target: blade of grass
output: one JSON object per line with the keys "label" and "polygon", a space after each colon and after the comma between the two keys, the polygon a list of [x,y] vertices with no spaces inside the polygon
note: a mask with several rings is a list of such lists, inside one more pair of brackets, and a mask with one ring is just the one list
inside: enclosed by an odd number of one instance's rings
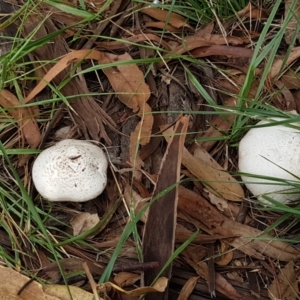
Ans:
{"label": "blade of grass", "polygon": [[[35,221],[42,233],[46,241],[47,245],[47,247],[52,253],[58,266],[65,283],[68,289],[69,294],[72,300],[72,296],[71,294],[62,268],[59,261],[55,248],[51,239],[46,229],[38,212],[37,211],[35,206],[30,196],[24,186],[17,172],[13,166],[11,162],[1,141],[0,142],[0,151],[2,152],[5,159],[17,183],[21,193],[23,199],[27,206],[28,206],[29,212],[32,216],[34,221]],[[40,240],[38,241],[42,244]]]}
{"label": "blade of grass", "polygon": [[180,182],[172,185],[167,189],[160,193],[155,197],[137,214],[136,214],[134,218],[130,220],[130,221],[125,227],[116,247],[108,264],[101,277],[99,281],[99,285],[108,281],[112,273],[114,265],[124,244],[129,237],[133,232],[135,228],[137,223],[146,211],[152,204],[155,201],[165,194],[167,193],[180,184]]}
{"label": "blade of grass", "polygon": [[198,229],[196,232],[191,235],[189,239],[188,239],[175,250],[173,254],[168,260],[166,263],[161,269],[157,276],[154,280],[152,284],[153,285],[161,275],[166,268],[173,262],[176,257],[178,257],[181,252],[196,238],[199,233]]}

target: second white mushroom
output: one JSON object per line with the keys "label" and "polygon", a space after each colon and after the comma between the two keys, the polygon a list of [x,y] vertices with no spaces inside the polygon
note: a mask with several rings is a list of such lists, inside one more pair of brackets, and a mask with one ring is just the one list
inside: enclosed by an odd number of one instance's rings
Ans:
{"label": "second white mushroom", "polygon": [[[254,177],[243,175],[242,178],[248,189],[260,200],[266,203],[271,202],[264,200],[263,195],[268,196],[282,203],[286,203],[300,199],[300,190],[287,183],[255,177],[260,176],[272,177],[284,180],[298,182],[300,187],[300,130],[282,125],[265,127],[253,128],[241,139],[239,147],[239,171],[243,173],[254,175]],[[268,123],[268,121],[261,121],[256,125],[263,125]],[[284,120],[276,118],[277,121]]]}

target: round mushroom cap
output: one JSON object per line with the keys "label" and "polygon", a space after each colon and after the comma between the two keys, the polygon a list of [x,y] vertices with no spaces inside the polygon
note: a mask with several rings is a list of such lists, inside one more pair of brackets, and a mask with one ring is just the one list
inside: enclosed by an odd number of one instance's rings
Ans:
{"label": "round mushroom cap", "polygon": [[106,173],[108,165],[107,157],[101,149],[95,145],[86,141],[70,139],[66,139],[57,143],[53,146],[43,151],[36,159],[33,165],[32,174],[33,181],[37,190],[42,196],[50,201],[65,201],[82,202],[93,199],[102,193],[106,186],[107,181],[107,177]]}
{"label": "round mushroom cap", "polygon": [[[239,146],[239,172],[255,175],[272,177],[290,181],[299,182],[300,174],[300,131],[294,128],[288,127],[281,125],[276,126],[253,128],[241,139]],[[271,203],[261,196],[265,195],[281,203],[286,203],[300,199],[300,191],[292,186],[285,183],[242,175],[242,179],[248,189],[261,201],[267,204]],[[267,121],[260,121],[257,125],[267,124]],[[275,120],[281,121],[281,118],[276,118]]]}

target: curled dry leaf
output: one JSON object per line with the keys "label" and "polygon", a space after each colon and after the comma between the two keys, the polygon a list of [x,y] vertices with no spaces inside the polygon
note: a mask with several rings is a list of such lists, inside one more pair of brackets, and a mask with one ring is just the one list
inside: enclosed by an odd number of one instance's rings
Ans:
{"label": "curled dry leaf", "polygon": [[32,148],[36,148],[39,144],[41,140],[41,134],[37,124],[34,117],[38,117],[38,108],[21,107],[23,108],[17,107],[22,104],[16,97],[16,96],[7,90],[4,89],[0,91],[0,105],[7,109],[8,113],[18,122],[19,129],[22,134],[28,143]]}
{"label": "curled dry leaf", "polygon": [[181,45],[176,48],[175,48],[173,52],[176,54],[182,54],[190,51],[199,47],[211,46],[215,44],[214,43],[209,41],[207,41],[203,39],[198,38],[196,39],[191,41],[187,43],[185,43]]}
{"label": "curled dry leaf", "polygon": [[209,191],[208,192],[208,197],[211,203],[217,207],[220,211],[224,212],[224,211],[229,209],[229,205],[228,200],[227,202],[224,198],[218,197],[218,196],[214,194]]}
{"label": "curled dry leaf", "polygon": [[192,277],[190,278],[189,278],[182,288],[178,297],[177,300],[188,300],[196,285],[199,278],[200,277]]}
{"label": "curled dry leaf", "polygon": [[89,230],[96,226],[99,222],[100,220],[98,214],[91,214],[87,212],[82,212],[84,213],[80,213],[74,217],[70,220],[70,223],[73,229],[73,235],[76,236]]}
{"label": "curled dry leaf", "polygon": [[[141,108],[141,112],[140,110],[139,115],[141,117],[141,121],[139,122],[131,136],[131,142],[136,141],[140,141],[138,142],[142,145],[146,145],[150,140],[151,136],[151,132],[153,124],[153,116],[151,113],[151,107],[146,103],[144,103]],[[132,144],[131,147],[131,151],[130,151],[132,154]]]}
{"label": "curled dry leaf", "polygon": [[221,246],[219,250],[219,253],[222,255],[215,259],[215,263],[219,265],[220,266],[225,266],[229,264],[232,261],[233,257],[233,251],[228,251],[230,248],[230,246],[222,241],[221,242]]}
{"label": "curled dry leaf", "polygon": [[134,284],[139,280],[140,280],[141,276],[142,275],[134,273],[126,272],[119,272],[114,278],[115,283],[120,287],[130,286]]}
{"label": "curled dry leaf", "polygon": [[120,292],[130,296],[140,296],[144,294],[152,293],[157,292],[164,292],[168,284],[168,279],[165,277],[161,277],[157,279],[157,281],[150,287],[151,286],[147,286],[139,288],[129,291],[125,290],[121,288],[117,285],[108,281],[105,285],[110,287]]}
{"label": "curled dry leaf", "polygon": [[[198,236],[193,240],[193,244],[199,244],[199,245],[203,244],[207,244],[216,242],[218,240],[234,238],[238,236],[231,236],[217,235],[211,236],[207,234],[198,234]],[[179,224],[177,224],[176,227],[176,234],[175,239],[176,237],[176,243],[183,243],[189,239],[194,233],[186,228]],[[181,215],[179,211],[178,217],[182,218],[181,217]]]}
{"label": "curled dry leaf", "polygon": [[211,35],[214,30],[215,26],[215,22],[213,20],[212,22],[205,24],[201,25],[197,30],[196,28],[195,35],[201,36],[200,37],[205,35],[207,34]]}
{"label": "curled dry leaf", "polygon": [[295,265],[293,261],[289,261],[283,269],[280,269],[279,274],[278,273],[270,286],[268,290],[269,297],[273,300],[281,299],[290,300],[294,300],[299,299],[299,292],[297,276],[299,275],[299,270],[296,274],[295,269]]}

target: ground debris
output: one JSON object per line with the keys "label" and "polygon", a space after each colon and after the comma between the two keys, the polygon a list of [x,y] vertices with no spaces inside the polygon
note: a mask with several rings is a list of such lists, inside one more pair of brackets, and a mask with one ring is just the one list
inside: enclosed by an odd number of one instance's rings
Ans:
{"label": "ground debris", "polygon": [[[137,299],[142,294],[147,293],[146,299],[231,299],[297,299],[300,249],[292,245],[298,240],[299,235],[297,209],[292,206],[279,211],[259,205],[245,188],[237,172],[238,158],[237,149],[240,139],[257,120],[275,116],[290,116],[287,111],[294,110],[300,112],[299,48],[295,42],[300,36],[296,21],[298,1],[286,1],[285,5],[279,5],[274,19],[269,22],[273,7],[251,3],[225,18],[215,12],[207,21],[192,13],[191,1],[186,12],[166,3],[138,3],[130,1],[67,1],[30,4],[31,1],[13,1],[14,5],[0,0],[0,11],[3,17],[0,28],[0,133],[0,200],[1,213],[0,248],[1,263],[12,269],[1,267],[0,273],[16,290],[31,294],[31,288],[36,287],[41,295],[49,291],[49,299],[60,299],[57,286],[43,288],[34,281],[22,289],[30,279],[23,275],[61,285],[66,294],[65,285],[77,286],[75,294],[84,293],[80,299]],[[36,154],[65,137],[92,140],[107,151],[110,162],[107,187],[102,195],[86,203],[49,203],[39,196],[32,184],[31,169]],[[18,294],[10,289],[10,299],[20,299]],[[270,27],[262,41],[261,36],[268,23]],[[288,15],[294,4],[295,16]],[[287,22],[285,34],[279,30]],[[156,285],[149,287],[157,277]]]}

